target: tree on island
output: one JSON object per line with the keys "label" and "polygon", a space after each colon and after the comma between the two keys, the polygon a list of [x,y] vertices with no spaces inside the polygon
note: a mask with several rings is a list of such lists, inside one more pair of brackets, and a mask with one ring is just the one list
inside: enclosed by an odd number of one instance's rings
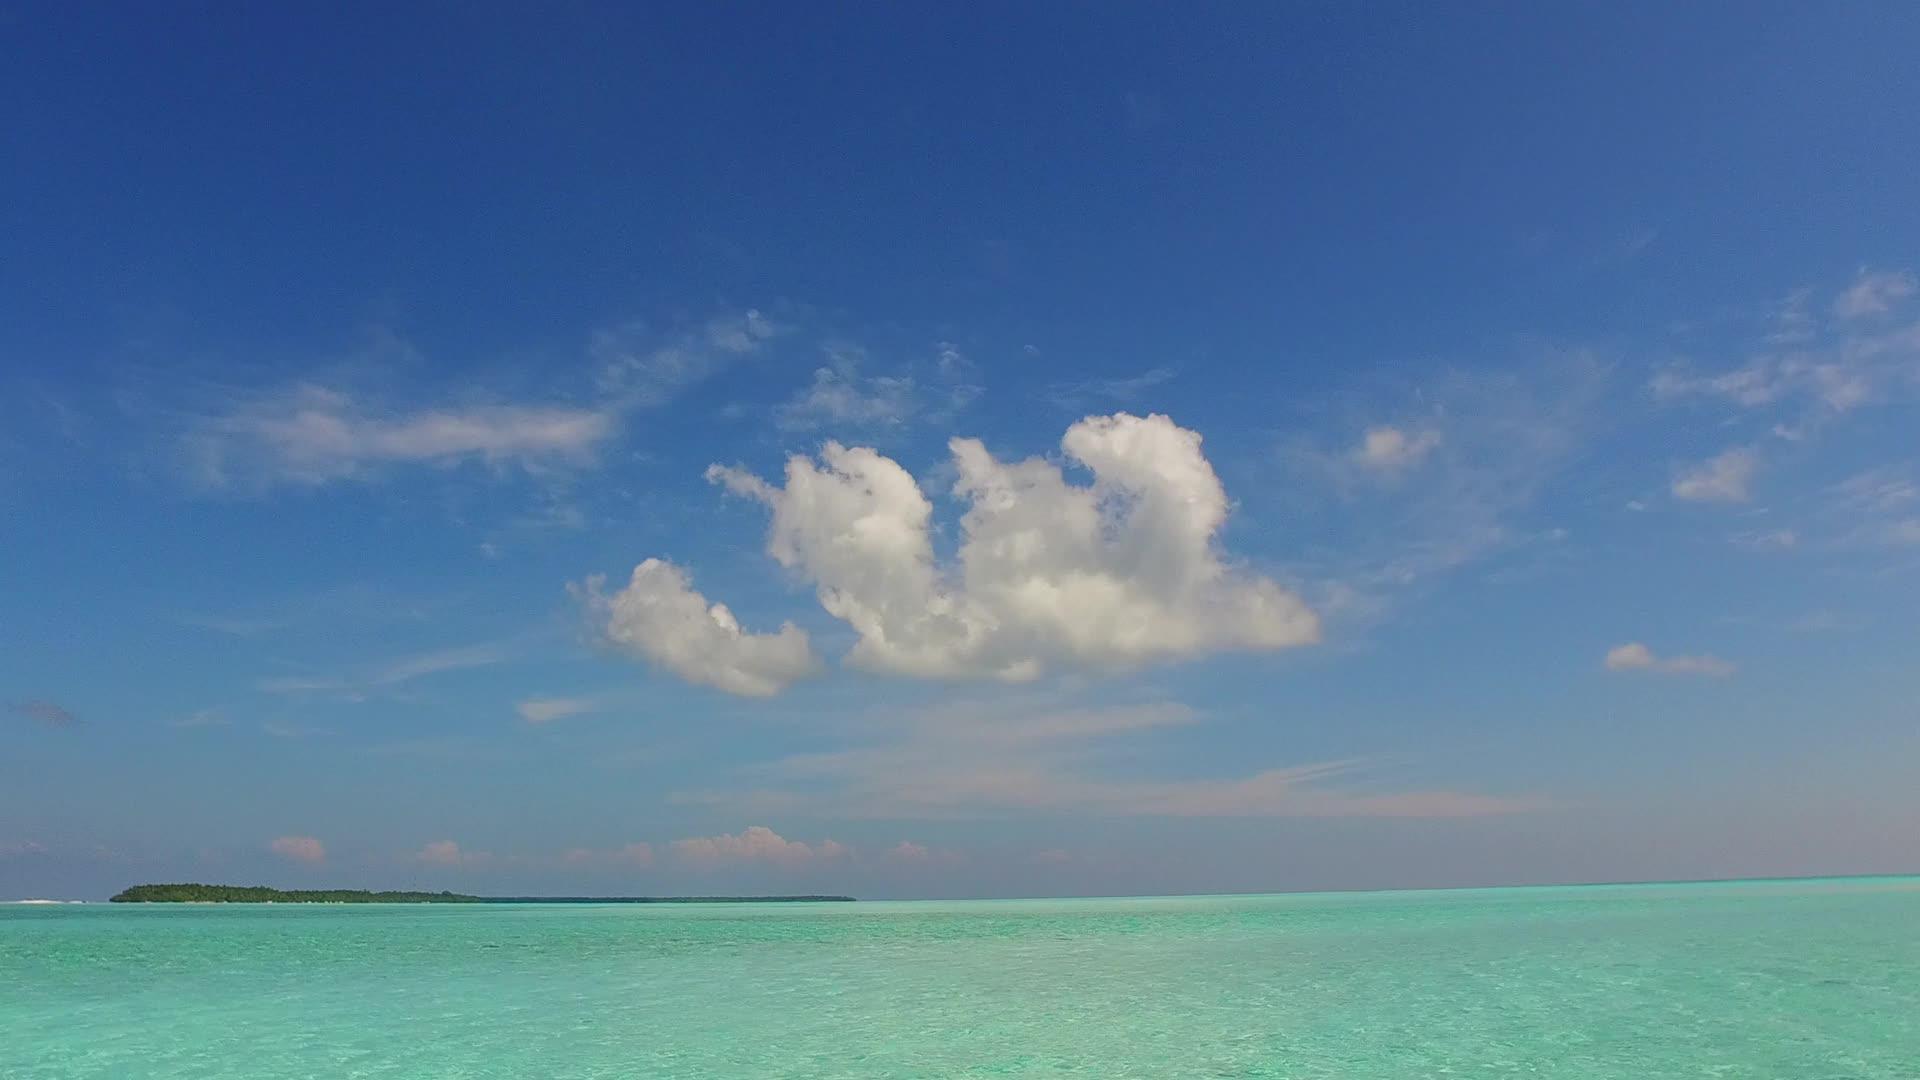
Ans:
{"label": "tree on island", "polygon": [[340,890],[281,890],[263,886],[234,886],[179,883],[135,885],[110,898],[110,902],[201,902],[278,903],[478,903],[481,898],[447,892]]}
{"label": "tree on island", "polygon": [[719,896],[652,897],[642,896],[590,897],[549,896],[483,897],[445,892],[341,890],[281,890],[263,886],[237,886],[180,883],[135,885],[109,898],[114,903],[612,903],[757,903],[780,902],[851,902],[856,898],[840,895]]}

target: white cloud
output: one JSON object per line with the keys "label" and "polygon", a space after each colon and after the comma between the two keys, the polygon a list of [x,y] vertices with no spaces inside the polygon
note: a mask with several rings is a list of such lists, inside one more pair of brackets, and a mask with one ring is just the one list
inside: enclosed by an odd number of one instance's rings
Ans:
{"label": "white cloud", "polygon": [[1101,405],[1130,404],[1138,401],[1150,391],[1176,377],[1177,373],[1173,368],[1163,366],[1153,368],[1133,376],[1097,378],[1050,384],[1046,394],[1056,404],[1066,409],[1080,410]]}
{"label": "white cloud", "polygon": [[1382,471],[1397,471],[1419,464],[1442,442],[1439,431],[1425,430],[1411,432],[1392,426],[1377,426],[1367,429],[1360,445],[1354,452],[1354,460],[1364,468]]}
{"label": "white cloud", "polygon": [[179,728],[198,728],[227,726],[229,722],[226,717],[214,710],[204,709],[195,712],[188,716],[171,721],[171,726]]}
{"label": "white cloud", "polygon": [[338,694],[353,700],[365,699],[371,691],[400,685],[433,674],[493,665],[508,659],[509,651],[500,643],[481,643],[402,657],[371,668],[351,677],[331,676],[287,676],[262,679],[255,685],[263,692],[283,694]]}
{"label": "white cloud", "polygon": [[587,351],[598,367],[598,384],[603,394],[617,406],[648,408],[665,404],[686,389],[713,376],[741,357],[755,353],[784,330],[755,309],[719,316],[663,342],[645,323],[635,321],[593,333]]}
{"label": "white cloud", "polygon": [[35,699],[11,703],[7,707],[11,712],[51,727],[70,727],[79,723],[78,717],[70,710],[55,702]]}
{"label": "white cloud", "polygon": [[596,706],[592,700],[567,698],[525,699],[516,705],[516,710],[524,721],[534,724],[543,724],[592,711]]}
{"label": "white cloud", "polygon": [[[192,483],[208,491],[262,491],[281,485],[315,487],[335,482],[375,478],[399,466],[450,468],[469,464],[539,473],[594,464],[602,448],[620,434],[623,418],[631,410],[658,406],[759,348],[782,330],[756,310],[724,315],[664,339],[636,322],[594,332],[585,350],[595,370],[590,400],[574,403],[462,399],[449,403],[398,405],[387,397],[347,393],[340,377],[240,395],[214,410],[195,409],[178,438]],[[349,366],[382,373],[396,366],[389,356],[370,354]],[[387,335],[375,347],[417,363],[417,352]]]}
{"label": "white cloud", "polygon": [[393,685],[435,673],[493,665],[507,658],[507,651],[498,644],[486,643],[430,652],[407,657],[387,665],[375,673],[371,681],[375,685]]}
{"label": "white cloud", "polygon": [[1676,470],[1670,490],[1677,499],[1689,501],[1732,503],[1748,501],[1751,485],[1759,464],[1759,455],[1752,448],[1733,448],[1706,461]]}
{"label": "white cloud", "polygon": [[768,554],[816,585],[822,606],[859,635],[848,662],[872,670],[919,677],[1029,680],[1052,668],[1116,669],[1230,649],[1281,649],[1318,641],[1318,618],[1298,597],[1267,578],[1236,571],[1224,564],[1214,542],[1229,510],[1226,495],[1200,448],[1200,436],[1159,415],[1142,418],[1123,413],[1076,422],[1061,441],[1067,456],[1094,473],[1090,486],[1070,485],[1057,465],[1039,458],[1007,464],[994,458],[978,440],[956,438],[949,443],[958,477],[953,492],[967,504],[957,559],[947,567],[935,562],[930,535],[931,504],[906,469],[874,450],[827,443],[818,461],[804,454],[790,457],[782,487],[731,467],[709,469],[710,478],[773,509]]}
{"label": "white cloud", "polygon": [[1693,395],[1717,396],[1743,406],[1754,407],[1774,403],[1789,391],[1788,381],[1770,364],[1757,364],[1709,376],[1694,376],[1679,370],[1668,370],[1657,373],[1648,384],[1657,399],[1666,400]]}
{"label": "white cloud", "polygon": [[288,835],[279,837],[272,841],[269,847],[272,852],[280,856],[294,861],[315,864],[325,860],[325,848],[321,841],[313,837]]}
{"label": "white cloud", "polygon": [[1834,314],[1843,319],[1855,319],[1884,314],[1920,289],[1920,283],[1910,271],[1871,271],[1864,268],[1859,271],[1853,284],[1837,297],[1834,304]]}
{"label": "white cloud", "polygon": [[827,347],[830,363],[815,370],[811,384],[776,410],[776,420],[783,429],[805,431],[829,426],[850,427],[888,427],[900,425],[914,414],[916,407],[916,385],[909,376],[865,376],[859,371],[865,352],[852,345],[838,344]]}
{"label": "white cloud", "polygon": [[1735,673],[1736,665],[1729,661],[1710,655],[1685,655],[1660,658],[1645,643],[1633,642],[1614,647],[1607,652],[1604,661],[1605,668],[1612,671],[1627,671],[1642,670],[1673,674],[1725,677]]}
{"label": "white cloud", "polygon": [[1838,484],[1833,490],[1838,505],[1851,512],[1867,515],[1893,513],[1920,504],[1920,487],[1906,469],[1894,466],[1884,466],[1857,473]]}
{"label": "white cloud", "polygon": [[225,414],[202,419],[184,437],[198,483],[207,489],[262,488],[282,483],[310,486],[364,476],[384,465],[452,466],[475,461],[496,467],[512,465],[530,468],[591,462],[598,447],[617,431],[616,415],[609,410],[560,406],[484,404],[405,411],[384,410],[357,402],[344,393],[317,385],[307,384],[250,401]]}
{"label": "white cloud", "polygon": [[684,570],[658,559],[648,559],[637,566],[625,588],[610,594],[604,591],[602,578],[589,579],[585,592],[608,640],[690,681],[744,696],[770,696],[817,669],[807,634],[789,622],[772,634],[745,632],[725,604],[711,604],[692,587]]}
{"label": "white cloud", "polygon": [[1799,414],[1773,426],[1778,437],[1802,442],[1821,427],[1867,405],[1912,397],[1920,385],[1920,325],[1910,323],[1861,325],[1867,316],[1888,314],[1916,289],[1912,273],[1864,273],[1834,301],[1835,323],[1822,327],[1809,311],[1810,291],[1795,292],[1777,318],[1774,330],[1762,335],[1754,352],[1739,366],[1705,374],[1680,364],[1657,373],[1648,385],[1656,398],[1665,401],[1697,397],[1716,398],[1745,409],[1796,409]]}
{"label": "white cloud", "polygon": [[284,627],[287,623],[286,619],[214,615],[187,614],[178,617],[178,621],[183,624],[227,634],[237,637],[251,637]]}
{"label": "white cloud", "polygon": [[1830,494],[1830,508],[1826,516],[1828,520],[1845,523],[1838,541],[1846,547],[1908,547],[1920,544],[1920,486],[1916,483],[1910,469],[1900,466],[1882,466],[1858,473],[1835,485]]}
{"label": "white cloud", "polygon": [[1781,551],[1792,550],[1800,545],[1800,537],[1794,529],[1777,529],[1748,532],[1737,534],[1732,537],[1734,543],[1743,547],[1759,551]]}
{"label": "white cloud", "polygon": [[489,852],[465,850],[455,841],[449,839],[427,843],[414,857],[416,861],[435,866],[452,866],[469,865],[492,861],[492,856]]}
{"label": "white cloud", "polygon": [[728,860],[761,860],[790,863],[820,858],[827,859],[844,857],[849,853],[846,847],[832,840],[826,840],[814,845],[785,839],[768,827],[755,825],[735,834],[687,838],[674,841],[672,847],[677,854],[696,861],[710,862]]}
{"label": "white cloud", "polygon": [[887,852],[887,857],[907,861],[926,861],[930,856],[930,851],[926,846],[903,839]]}
{"label": "white cloud", "polygon": [[[1498,555],[1522,555],[1553,534],[1519,524],[1539,495],[1561,472],[1589,434],[1605,421],[1604,399],[1610,367],[1585,351],[1533,349],[1522,366],[1510,372],[1456,371],[1384,394],[1368,391],[1331,406],[1315,405],[1298,426],[1310,430],[1325,424],[1318,414],[1333,411],[1336,442],[1304,435],[1282,444],[1278,456],[1300,482],[1268,490],[1266,501],[1279,513],[1314,521],[1319,538],[1292,569],[1292,577],[1312,583],[1310,596],[1330,619],[1351,624],[1377,619],[1392,606],[1394,592],[1427,584],[1437,576]],[[1375,466],[1367,464],[1368,439],[1353,441],[1352,431],[1369,427],[1380,433],[1372,438]],[[1407,460],[1417,446],[1418,468],[1387,469],[1384,463]],[[1399,418],[1388,429],[1372,421],[1383,415]],[[1519,573],[1511,562],[1495,572]]]}

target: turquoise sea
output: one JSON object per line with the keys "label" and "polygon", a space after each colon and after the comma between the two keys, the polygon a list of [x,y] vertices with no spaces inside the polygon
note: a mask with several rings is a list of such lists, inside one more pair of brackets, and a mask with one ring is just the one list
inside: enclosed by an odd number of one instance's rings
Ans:
{"label": "turquoise sea", "polygon": [[0,1075],[10,1080],[95,1077],[266,1078],[297,1077],[830,1077],[1347,1078],[1920,1078],[1920,878],[1260,896],[739,906],[0,906]]}

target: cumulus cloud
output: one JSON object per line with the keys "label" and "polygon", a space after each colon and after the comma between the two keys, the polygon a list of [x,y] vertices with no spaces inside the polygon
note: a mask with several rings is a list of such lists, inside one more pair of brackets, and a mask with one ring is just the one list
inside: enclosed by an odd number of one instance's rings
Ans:
{"label": "cumulus cloud", "polygon": [[926,861],[930,856],[930,851],[926,846],[903,839],[887,852],[887,857],[907,861]]}
{"label": "cumulus cloud", "polygon": [[759,860],[787,863],[844,857],[849,853],[846,847],[832,840],[826,840],[814,845],[786,839],[768,827],[755,825],[735,834],[687,838],[674,841],[672,847],[677,854],[696,861]]}
{"label": "cumulus cloud", "polygon": [[68,709],[52,701],[36,699],[30,699],[9,704],[8,709],[15,714],[51,727],[69,727],[78,724],[78,717]]}
{"label": "cumulus cloud", "polygon": [[1671,492],[1675,498],[1688,501],[1731,503],[1747,501],[1750,497],[1750,487],[1759,464],[1759,455],[1752,448],[1733,448],[1705,461],[1678,469],[1672,481]]}
{"label": "cumulus cloud", "polygon": [[279,483],[312,486],[363,476],[383,465],[453,466],[469,462],[530,468],[590,462],[598,446],[617,431],[616,415],[609,410],[551,405],[483,404],[405,411],[379,408],[327,387],[305,383],[286,391],[258,397],[224,414],[202,419],[184,438],[197,481],[205,488],[269,487]]}
{"label": "cumulus cloud", "polygon": [[1354,460],[1364,468],[1381,471],[1398,471],[1418,465],[1442,442],[1439,431],[1425,430],[1410,432],[1395,426],[1377,426],[1368,429],[1354,452]]}
{"label": "cumulus cloud", "polygon": [[270,843],[269,848],[274,854],[298,862],[316,864],[324,861],[326,852],[322,842],[314,837],[289,835],[276,838]]}
{"label": "cumulus cloud", "polygon": [[516,710],[523,720],[532,724],[543,724],[592,711],[596,707],[594,702],[584,699],[560,698],[525,699],[516,705]]}
{"label": "cumulus cloud", "polygon": [[637,566],[625,588],[607,594],[602,578],[589,579],[584,593],[608,640],[692,682],[745,696],[767,697],[815,671],[818,666],[806,633],[789,622],[773,633],[745,632],[725,604],[711,603],[691,586],[687,574],[678,567],[658,559],[648,559]]}
{"label": "cumulus cloud", "polygon": [[1735,673],[1736,664],[1712,655],[1684,655],[1668,657],[1657,656],[1648,646],[1638,641],[1615,646],[1606,653],[1604,666],[1610,671],[1650,671],[1671,674],[1725,677]]}
{"label": "cumulus cloud", "polygon": [[414,857],[417,861],[433,866],[451,866],[468,865],[489,861],[492,857],[490,853],[482,851],[469,851],[464,849],[455,841],[449,839],[426,843]]}
{"label": "cumulus cloud", "polygon": [[815,585],[821,605],[859,635],[847,661],[868,670],[919,677],[1030,680],[1054,668],[1117,669],[1231,649],[1272,650],[1314,643],[1320,634],[1317,616],[1297,596],[1267,578],[1234,570],[1224,562],[1215,541],[1229,509],[1225,492],[1200,448],[1200,436],[1159,415],[1140,417],[1122,413],[1074,423],[1061,443],[1068,458],[1092,471],[1091,485],[1071,485],[1057,464],[1038,458],[1002,463],[978,439],[951,439],[955,495],[966,503],[957,558],[948,566],[935,561],[930,534],[931,504],[907,469],[875,450],[828,442],[818,458],[794,454],[779,487],[739,469],[714,466],[708,477],[772,509],[768,554]]}
{"label": "cumulus cloud", "polygon": [[1854,283],[1837,297],[1834,304],[1834,314],[1843,319],[1856,319],[1887,313],[1902,301],[1920,291],[1920,283],[1910,271],[1873,271],[1863,268],[1857,275]]}

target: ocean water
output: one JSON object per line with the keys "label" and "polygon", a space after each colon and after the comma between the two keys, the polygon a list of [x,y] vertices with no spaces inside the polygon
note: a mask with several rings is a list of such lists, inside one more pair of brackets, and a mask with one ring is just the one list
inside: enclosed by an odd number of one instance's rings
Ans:
{"label": "ocean water", "polygon": [[1268,896],[747,906],[113,906],[0,908],[0,1078],[563,1077],[1484,1078],[1920,1078],[1920,878]]}

